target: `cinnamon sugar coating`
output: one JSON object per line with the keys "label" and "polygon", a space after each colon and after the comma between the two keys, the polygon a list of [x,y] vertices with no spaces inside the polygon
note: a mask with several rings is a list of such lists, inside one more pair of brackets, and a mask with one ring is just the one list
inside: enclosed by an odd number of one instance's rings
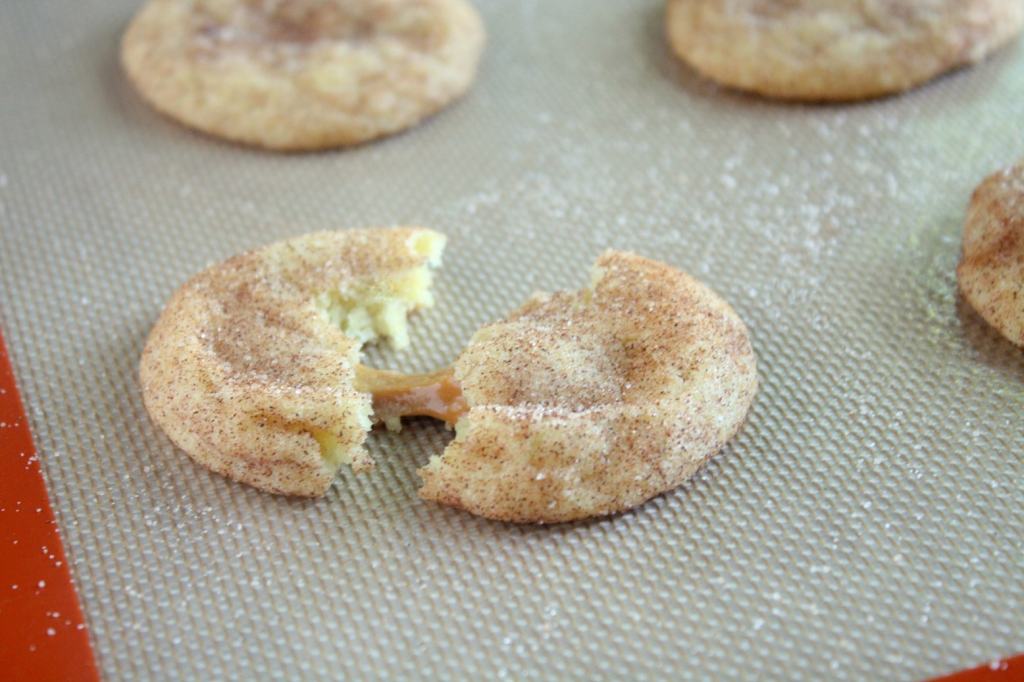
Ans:
{"label": "cinnamon sugar coating", "polygon": [[1017,35],[1024,24],[1024,3],[1013,0],[668,0],[666,20],[668,38],[675,53],[700,73],[724,85],[777,98],[803,100],[854,100],[875,97],[907,90],[952,69],[979,61]]}
{"label": "cinnamon sugar coating", "polygon": [[443,453],[421,469],[423,498],[458,507],[489,518],[508,521],[552,523],[622,512],[681,484],[732,437],[743,423],[757,388],[755,359],[745,326],[729,305],[700,282],[666,265],[628,253],[608,251],[596,261],[592,286],[579,292],[536,296],[504,320],[479,330],[454,365],[470,409],[457,424],[457,436]]}
{"label": "cinnamon sugar coating", "polygon": [[363,443],[371,426],[371,397],[352,386],[362,343],[383,336],[400,346],[405,344],[405,313],[432,304],[428,266],[437,265],[445,238],[421,227],[320,232],[263,247],[220,263],[192,278],[173,295],[151,332],[142,355],[140,373],[143,400],[151,417],[179,447],[199,463],[234,479],[271,492],[307,496],[323,495],[342,463],[349,463],[359,471],[373,466]]}
{"label": "cinnamon sugar coating", "polygon": [[356,144],[405,129],[441,109],[465,92],[472,82],[485,38],[481,20],[467,0],[149,0],[129,25],[122,42],[122,64],[135,87],[154,108],[189,126],[224,139],[280,150],[308,150]]}
{"label": "cinnamon sugar coating", "polygon": [[965,223],[962,258],[957,270],[959,286],[965,298],[986,321],[1017,346],[1024,346],[1024,162],[1013,167],[995,173],[984,180],[973,193]]}

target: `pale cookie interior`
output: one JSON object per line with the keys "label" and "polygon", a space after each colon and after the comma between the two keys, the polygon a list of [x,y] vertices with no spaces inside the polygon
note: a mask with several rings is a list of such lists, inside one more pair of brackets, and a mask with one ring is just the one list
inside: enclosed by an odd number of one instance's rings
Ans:
{"label": "pale cookie interior", "polygon": [[430,288],[432,281],[432,271],[425,265],[398,274],[386,280],[361,288],[325,291],[315,297],[315,305],[326,321],[335,326],[347,336],[363,344],[386,340],[398,351],[409,346],[408,313],[415,309],[433,306],[434,300]]}
{"label": "pale cookie interior", "polygon": [[[434,276],[429,265],[424,265],[400,273],[388,279],[360,288],[324,292],[315,297],[314,304],[327,322],[358,343],[360,350],[364,344],[386,341],[397,351],[409,346],[408,317],[413,310],[433,306],[434,300],[430,287]],[[345,450],[332,430],[310,429],[319,444],[323,458],[331,464],[353,464],[360,470],[372,465],[361,457],[362,451]],[[385,419],[371,403],[366,405],[360,421],[366,430],[371,429],[374,419]],[[373,386],[359,385],[359,377],[368,370],[363,365],[355,363],[356,391],[374,394]],[[424,240],[423,247],[427,249],[437,249],[437,242]],[[392,418],[389,427],[397,429]],[[439,258],[439,251],[435,257],[432,253],[432,259]]]}

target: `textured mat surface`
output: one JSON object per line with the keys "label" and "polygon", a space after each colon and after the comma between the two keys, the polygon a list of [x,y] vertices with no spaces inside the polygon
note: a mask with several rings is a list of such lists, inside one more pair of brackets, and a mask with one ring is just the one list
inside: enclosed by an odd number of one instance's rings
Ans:
{"label": "textured mat surface", "polygon": [[[134,2],[37,0],[0,6],[0,313],[102,669],[108,679],[310,679],[416,677],[544,679],[916,679],[1024,648],[1024,354],[998,338],[956,296],[954,272],[966,200],[983,175],[1024,155],[1024,44],[903,97],[853,106],[786,106],[721,92],[674,63],[661,36],[659,2],[645,0],[480,2],[491,36],[477,86],[461,104],[407,134],[351,151],[284,157],[225,145],[184,130],[146,109],[118,71],[117,42]],[[204,471],[179,452],[147,421],[136,382],[137,360],[147,331],[172,290],[204,265],[257,244],[315,229],[394,223],[428,224],[451,236],[435,309],[416,318],[412,351],[372,354],[375,361],[400,368],[426,368],[449,361],[477,326],[501,315],[534,290],[578,287],[592,258],[604,247],[628,248],[669,262],[702,278],[732,302],[752,329],[764,386],[743,432],[689,484],[617,519],[549,528],[514,528],[418,501],[416,469],[450,437],[435,423],[412,423],[401,439],[378,433],[372,446],[380,465],[373,476],[344,475],[321,502],[293,501],[258,493]]]}

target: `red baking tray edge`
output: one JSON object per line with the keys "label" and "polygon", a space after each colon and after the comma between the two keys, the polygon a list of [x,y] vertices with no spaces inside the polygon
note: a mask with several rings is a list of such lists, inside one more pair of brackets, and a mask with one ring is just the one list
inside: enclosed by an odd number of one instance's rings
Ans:
{"label": "red baking tray edge", "polygon": [[0,330],[0,677],[6,680],[57,681],[95,681],[99,678],[83,615],[74,586],[21,399],[16,386],[3,335]]}

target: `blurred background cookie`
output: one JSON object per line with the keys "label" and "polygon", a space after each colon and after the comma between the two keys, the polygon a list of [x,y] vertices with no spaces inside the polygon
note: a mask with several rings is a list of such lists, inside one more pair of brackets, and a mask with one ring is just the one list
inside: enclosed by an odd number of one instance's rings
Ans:
{"label": "blurred background cookie", "polygon": [[985,179],[973,193],[965,224],[962,259],[957,269],[959,286],[965,298],[984,319],[1004,336],[1017,345],[1024,346],[1024,162],[1012,167],[998,172]]}
{"label": "blurred background cookie", "polygon": [[675,53],[701,74],[724,85],[770,97],[801,100],[859,100],[904,91],[952,69],[978,61],[1019,34],[1024,19],[1024,3],[1015,0],[721,0],[668,0],[666,19],[668,38]]}
{"label": "blurred background cookie", "polygon": [[141,95],[156,109],[191,127],[225,139],[277,150],[312,150],[355,144],[404,130],[446,106],[469,89],[485,39],[481,18],[466,0],[149,0],[129,25],[122,42],[122,60],[125,71]]}

